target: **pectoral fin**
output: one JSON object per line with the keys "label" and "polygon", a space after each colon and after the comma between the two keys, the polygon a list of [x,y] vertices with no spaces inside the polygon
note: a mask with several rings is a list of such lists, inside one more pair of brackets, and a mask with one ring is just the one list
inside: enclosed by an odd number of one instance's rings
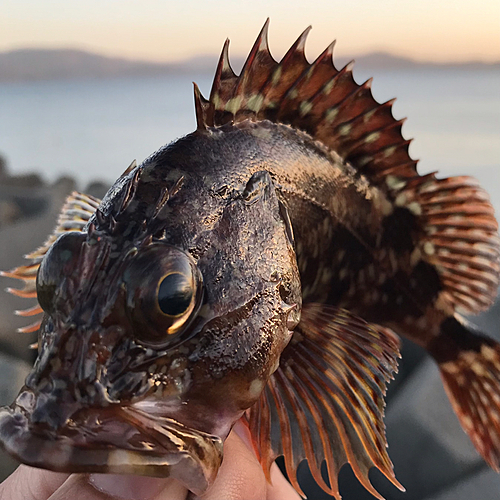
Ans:
{"label": "pectoral fin", "polygon": [[[365,488],[377,498],[383,499],[369,482],[368,471],[375,466],[398,488],[403,489],[395,477],[392,464],[388,456],[383,416],[386,385],[397,370],[399,340],[390,330],[368,323],[344,310],[320,304],[308,304],[303,309],[300,323],[291,342],[282,355],[281,365],[272,376],[259,401],[248,411],[247,416],[255,447],[262,465],[267,474],[275,458],[283,454],[287,473],[294,487],[301,492],[296,475],[297,467],[302,460],[307,459],[313,476],[326,492],[340,499],[337,480],[339,469],[348,462]],[[322,461],[326,460],[331,487],[326,484],[320,473]]]}

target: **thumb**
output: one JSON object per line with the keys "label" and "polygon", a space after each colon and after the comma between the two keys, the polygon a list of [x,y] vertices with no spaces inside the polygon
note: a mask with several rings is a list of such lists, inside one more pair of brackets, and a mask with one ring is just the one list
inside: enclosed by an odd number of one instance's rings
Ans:
{"label": "thumb", "polygon": [[24,465],[20,465],[13,474],[12,474],[0,484],[0,499],[19,500],[46,500],[65,482],[69,475],[64,473],[57,473],[31,467]]}

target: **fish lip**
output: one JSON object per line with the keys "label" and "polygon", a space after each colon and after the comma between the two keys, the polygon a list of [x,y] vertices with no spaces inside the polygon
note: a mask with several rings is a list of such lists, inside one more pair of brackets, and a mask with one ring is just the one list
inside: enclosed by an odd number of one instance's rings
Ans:
{"label": "fish lip", "polygon": [[[55,431],[37,423],[30,422],[30,413],[14,402],[10,407],[0,407],[0,444],[13,456],[21,462],[28,465],[60,472],[133,474],[160,477],[173,477],[185,485],[189,490],[198,495],[203,494],[215,479],[222,460],[222,440],[218,437],[188,427],[172,419],[163,417],[153,417],[131,407],[123,406],[114,406],[110,408],[94,408],[82,410],[83,415],[79,415],[81,423],[73,428],[66,426]],[[97,423],[92,427],[91,421]]]}

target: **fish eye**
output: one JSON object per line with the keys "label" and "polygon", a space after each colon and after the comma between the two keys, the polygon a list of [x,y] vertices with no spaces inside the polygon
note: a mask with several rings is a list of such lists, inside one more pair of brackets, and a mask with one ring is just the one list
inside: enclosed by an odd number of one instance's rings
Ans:
{"label": "fish eye", "polygon": [[141,249],[135,254],[123,273],[123,282],[126,295],[126,310],[131,322],[132,333],[139,342],[156,346],[165,345],[185,340],[189,334],[188,327],[195,316],[201,302],[203,288],[201,276],[192,257],[184,251],[164,243],[156,242],[145,248]]}
{"label": "fish eye", "polygon": [[189,308],[193,297],[194,291],[188,277],[178,272],[172,272],[164,277],[160,282],[158,290],[158,304],[160,309],[165,315],[173,317],[184,314]]}
{"label": "fish eye", "polygon": [[37,299],[41,308],[47,313],[52,313],[55,307],[54,301],[55,301],[56,290],[59,284],[63,279],[74,271],[74,264],[77,260],[80,254],[85,235],[78,232],[68,232],[61,235],[52,245],[47,252],[42,260],[38,269],[36,283]]}

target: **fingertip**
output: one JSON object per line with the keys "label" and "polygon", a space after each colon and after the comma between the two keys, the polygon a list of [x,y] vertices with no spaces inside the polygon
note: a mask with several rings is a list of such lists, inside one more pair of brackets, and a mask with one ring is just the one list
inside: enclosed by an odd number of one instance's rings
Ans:
{"label": "fingertip", "polygon": [[177,481],[171,478],[161,478],[127,475],[105,474],[91,474],[88,478],[88,482],[98,491],[117,499],[126,500],[184,500],[187,495],[187,489]]}
{"label": "fingertip", "polygon": [[[206,493],[200,497],[200,500],[266,500],[266,480],[262,469],[253,450],[253,447],[250,448],[251,442],[245,436],[245,425],[239,426],[239,422],[236,427],[229,435],[224,444],[224,458],[216,480]],[[243,437],[239,436],[243,433]]]}

